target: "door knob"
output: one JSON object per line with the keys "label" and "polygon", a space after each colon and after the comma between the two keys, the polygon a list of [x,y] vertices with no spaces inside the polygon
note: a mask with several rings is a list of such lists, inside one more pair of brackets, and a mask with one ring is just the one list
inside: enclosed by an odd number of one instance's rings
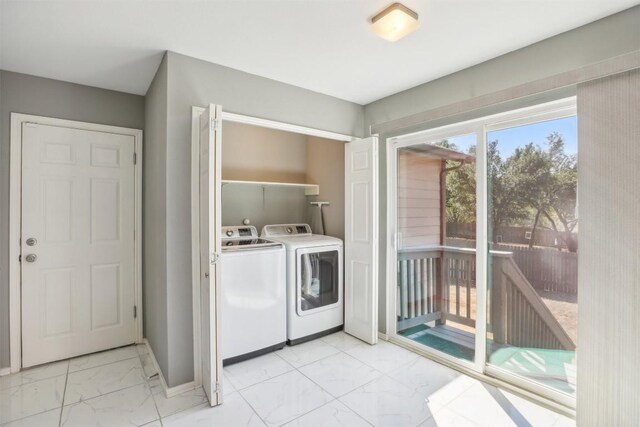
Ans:
{"label": "door knob", "polygon": [[25,258],[26,261],[30,263],[32,263],[36,261],[37,260],[37,256],[34,254],[28,254]]}
{"label": "door knob", "polygon": [[26,245],[31,246],[35,246],[37,244],[37,240],[36,239],[32,237],[33,238],[28,238],[26,241]]}

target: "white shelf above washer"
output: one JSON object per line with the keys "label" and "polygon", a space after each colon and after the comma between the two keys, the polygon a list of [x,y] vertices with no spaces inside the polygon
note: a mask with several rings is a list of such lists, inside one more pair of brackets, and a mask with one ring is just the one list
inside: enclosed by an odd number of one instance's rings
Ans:
{"label": "white shelf above washer", "polygon": [[319,195],[319,185],[315,184],[297,183],[267,182],[269,181],[256,181],[234,180],[230,180],[222,179],[222,184],[244,184],[248,185],[269,186],[287,187],[296,188],[303,188],[306,196],[310,196]]}

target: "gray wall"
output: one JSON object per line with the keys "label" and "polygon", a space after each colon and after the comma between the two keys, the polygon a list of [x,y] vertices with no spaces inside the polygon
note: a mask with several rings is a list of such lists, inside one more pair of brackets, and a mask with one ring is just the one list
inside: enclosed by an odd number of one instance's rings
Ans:
{"label": "gray wall", "polygon": [[161,368],[169,386],[174,386],[193,380],[193,357],[191,251],[191,205],[190,182],[191,154],[191,107],[214,103],[221,104],[226,111],[348,134],[363,135],[363,110],[362,106],[268,79],[174,53],[169,51],[166,56],[168,77],[168,120],[166,144],[166,271],[167,327],[165,332],[168,351],[166,367]]}
{"label": "gray wall", "polygon": [[9,174],[10,113],[14,112],[140,129],[144,129],[144,97],[53,80],[0,70],[0,243],[0,317],[0,367],[10,366],[9,330],[8,267],[8,254]]}
{"label": "gray wall", "polygon": [[577,419],[580,426],[640,426],[640,371],[637,366],[640,362],[640,223],[637,218],[640,208],[640,69],[581,85],[578,90],[579,164],[578,186],[580,205],[580,248],[578,253],[579,285],[578,299],[580,314],[578,329],[581,349],[578,362]]}
{"label": "gray wall", "polygon": [[640,49],[640,5],[621,12],[474,66],[374,102],[365,106],[365,124],[367,131],[370,125],[380,123],[504,89],[582,67],[616,56]]}
{"label": "gray wall", "polygon": [[144,331],[160,367],[165,373],[168,366],[168,338],[166,333],[168,321],[168,304],[166,282],[167,273],[166,228],[166,162],[167,108],[167,64],[165,55],[147,92],[145,99],[145,143],[143,153],[143,267]]}
{"label": "gray wall", "polygon": [[[327,201],[331,204],[323,207],[325,234],[344,239],[345,217],[345,142],[331,140],[315,137],[308,137],[307,158],[307,182],[319,184],[320,192],[319,196],[311,196],[309,201]],[[309,215],[307,222],[311,222],[311,215]]]}
{"label": "gray wall", "polygon": [[[640,49],[640,5],[619,13],[466,69],[374,102],[365,106],[365,127],[368,134],[370,126],[469,99],[585,66]],[[380,183],[380,266],[379,325],[380,331],[386,331],[385,319],[386,313],[385,299],[386,293],[386,224],[387,218],[386,199],[387,195],[386,166],[387,160],[385,138],[392,135],[380,135],[379,159]],[[502,110],[522,106],[514,101],[512,106],[502,106]],[[566,96],[575,93],[574,89],[560,92]],[[559,94],[549,94],[549,100]],[[454,122],[460,118],[451,118]]]}

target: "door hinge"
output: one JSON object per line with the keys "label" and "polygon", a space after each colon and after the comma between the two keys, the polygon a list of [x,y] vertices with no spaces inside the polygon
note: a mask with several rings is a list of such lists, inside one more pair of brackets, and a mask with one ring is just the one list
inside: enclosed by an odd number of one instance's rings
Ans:
{"label": "door hinge", "polygon": [[21,255],[19,255],[18,260],[20,263],[21,261]]}
{"label": "door hinge", "polygon": [[221,129],[222,121],[221,119],[211,119],[211,130],[213,131],[217,131]]}
{"label": "door hinge", "polygon": [[134,165],[137,164],[137,153],[134,152],[133,155],[133,163]]}
{"label": "door hinge", "polygon": [[137,318],[137,307],[138,306],[134,305],[133,310],[133,317],[136,318]]}

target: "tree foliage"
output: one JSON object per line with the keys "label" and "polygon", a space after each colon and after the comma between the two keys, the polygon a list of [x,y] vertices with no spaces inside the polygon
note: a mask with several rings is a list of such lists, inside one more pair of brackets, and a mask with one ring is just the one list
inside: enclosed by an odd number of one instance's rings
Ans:
{"label": "tree foliage", "polygon": [[[511,226],[532,227],[532,245],[535,238],[535,230],[540,227],[553,230],[570,251],[574,252],[578,249],[574,234],[578,221],[576,215],[577,191],[577,160],[575,155],[566,154],[564,141],[560,133],[554,132],[547,136],[543,146],[537,145],[532,142],[518,148],[506,159],[502,158],[498,149],[499,141],[489,141],[487,145],[488,180],[490,231],[494,242],[497,229],[501,226]],[[447,196],[446,201],[447,221],[472,224],[476,222],[476,197],[475,164],[464,164],[454,161],[447,161],[446,167],[450,170],[446,176]],[[459,151],[456,145],[444,139],[438,145]],[[475,154],[475,147],[471,147],[467,154]]]}

